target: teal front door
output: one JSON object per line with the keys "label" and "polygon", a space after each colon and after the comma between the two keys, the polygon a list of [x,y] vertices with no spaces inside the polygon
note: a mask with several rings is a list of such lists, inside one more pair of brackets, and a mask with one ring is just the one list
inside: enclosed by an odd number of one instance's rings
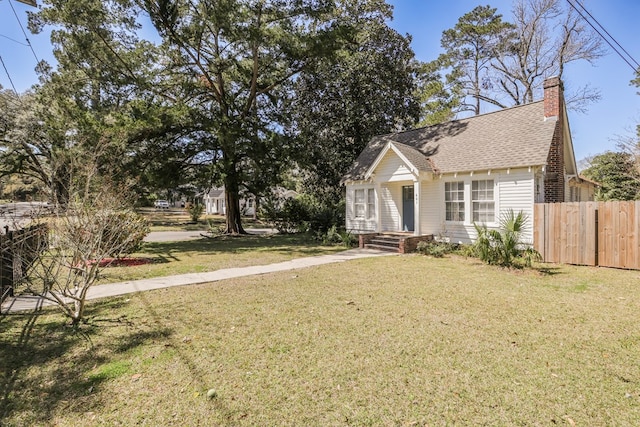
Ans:
{"label": "teal front door", "polygon": [[407,231],[411,232],[414,231],[414,186],[402,186],[403,214],[402,212],[403,220],[403,231]]}

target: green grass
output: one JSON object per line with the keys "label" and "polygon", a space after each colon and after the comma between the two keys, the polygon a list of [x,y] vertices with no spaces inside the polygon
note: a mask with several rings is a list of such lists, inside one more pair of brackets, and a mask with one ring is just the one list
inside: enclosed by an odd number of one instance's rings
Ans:
{"label": "green grass", "polygon": [[[225,225],[225,217],[220,215],[203,215],[197,223],[193,223],[190,216],[186,210],[176,208],[169,210],[158,210],[151,208],[141,208],[137,211],[144,216],[151,224],[150,231],[190,231],[207,230],[212,226],[217,228]],[[246,217],[242,221],[243,228],[269,227],[257,219]]]}
{"label": "green grass", "polygon": [[145,242],[140,252],[131,256],[149,259],[151,263],[137,266],[113,267],[102,268],[99,283],[108,283],[171,275],[212,271],[225,268],[240,267],[268,264],[285,261],[295,258],[333,253],[344,250],[344,247],[332,246],[320,246],[306,235],[276,235],[218,236],[214,238],[204,238],[196,240],[173,242]]}
{"label": "green grass", "polygon": [[[37,317],[27,315],[3,317],[0,322],[0,359],[2,363],[0,414],[2,426],[35,425],[78,426],[119,425],[348,426],[461,425],[521,426],[525,425],[632,426],[640,425],[640,292],[640,272],[582,267],[546,266],[545,272],[504,270],[462,258],[435,259],[418,256],[367,259],[203,285],[167,289],[89,303],[91,322],[75,335],[62,325],[63,319],[52,309]],[[210,388],[217,392],[212,400],[205,395]]]}

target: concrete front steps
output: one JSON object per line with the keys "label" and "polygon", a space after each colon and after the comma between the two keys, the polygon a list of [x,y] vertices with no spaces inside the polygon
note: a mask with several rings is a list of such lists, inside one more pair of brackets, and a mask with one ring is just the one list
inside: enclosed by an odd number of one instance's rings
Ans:
{"label": "concrete front steps", "polygon": [[359,234],[359,247],[403,254],[415,251],[418,243],[422,241],[428,241],[433,240],[433,235],[424,235],[418,236],[406,233],[368,233],[368,234]]}

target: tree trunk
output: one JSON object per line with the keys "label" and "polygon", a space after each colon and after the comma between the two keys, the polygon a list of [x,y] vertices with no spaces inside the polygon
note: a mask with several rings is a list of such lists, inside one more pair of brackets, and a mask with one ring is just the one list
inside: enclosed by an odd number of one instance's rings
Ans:
{"label": "tree trunk", "polygon": [[241,213],[239,201],[239,194],[238,174],[235,168],[235,164],[231,164],[227,172],[224,180],[225,190],[226,218],[226,229],[225,233],[234,235],[246,233],[241,224]]}

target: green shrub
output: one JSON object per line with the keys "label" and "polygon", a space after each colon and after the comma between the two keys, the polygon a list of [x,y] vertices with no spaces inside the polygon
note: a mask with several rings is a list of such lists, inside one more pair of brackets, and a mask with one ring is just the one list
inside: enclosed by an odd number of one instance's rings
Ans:
{"label": "green shrub", "polygon": [[195,203],[194,204],[190,204],[187,208],[187,212],[188,212],[192,221],[192,222],[197,223],[199,219],[200,219],[204,212],[205,208],[203,204]]}
{"label": "green shrub", "polygon": [[317,240],[321,241],[323,245],[341,245],[347,248],[351,248],[355,246],[358,240],[357,237],[343,228],[341,229],[334,224],[326,233],[317,233]]}
{"label": "green shrub", "polygon": [[321,203],[311,195],[302,195],[293,199],[278,199],[276,198],[268,199],[261,205],[261,217],[279,231],[283,233],[302,232],[309,232],[313,233],[322,241],[327,233],[334,227],[341,228],[344,223],[344,201],[335,206],[331,206]]}
{"label": "green shrub", "polygon": [[440,258],[447,254],[451,253],[457,249],[457,245],[441,241],[431,240],[433,241],[422,241],[418,243],[416,251],[419,253],[437,258]]}
{"label": "green shrub", "polygon": [[475,254],[483,261],[491,265],[498,265],[506,267],[511,267],[515,265],[517,261],[521,261],[527,266],[531,266],[532,262],[540,258],[540,255],[532,248],[525,244],[522,240],[523,231],[528,221],[527,215],[521,211],[516,215],[512,209],[500,215],[500,230],[490,229],[484,224],[483,225],[473,224],[478,234],[474,248]]}

